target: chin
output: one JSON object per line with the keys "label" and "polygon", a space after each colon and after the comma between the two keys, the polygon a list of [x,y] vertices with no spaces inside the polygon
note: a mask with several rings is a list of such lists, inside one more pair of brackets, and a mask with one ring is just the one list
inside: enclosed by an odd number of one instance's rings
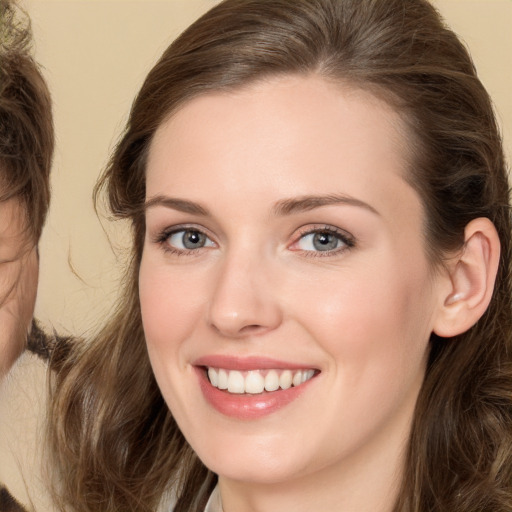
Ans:
{"label": "chin", "polygon": [[208,447],[201,446],[195,451],[203,463],[212,471],[220,476],[233,480],[262,484],[271,484],[289,480],[308,472],[309,466],[304,458],[305,450],[299,446],[287,446],[279,436],[270,441],[265,439],[259,440],[250,434],[240,441],[232,438],[230,443],[214,443]]}

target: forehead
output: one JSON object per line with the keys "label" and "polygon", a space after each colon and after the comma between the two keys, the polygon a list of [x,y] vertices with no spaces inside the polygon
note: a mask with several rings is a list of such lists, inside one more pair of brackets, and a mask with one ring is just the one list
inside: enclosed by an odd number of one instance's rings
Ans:
{"label": "forehead", "polygon": [[[316,74],[302,75],[277,75],[257,80],[243,86],[225,91],[215,91],[202,94],[184,102],[171,115],[164,117],[153,138],[153,144],[170,126],[178,130],[184,129],[196,119],[206,130],[225,119],[240,125],[253,125],[259,121],[276,123],[278,115],[287,110],[289,114],[295,114],[301,122],[299,126],[318,121],[323,125],[333,120],[325,113],[332,112],[334,105],[346,114],[352,111],[359,120],[368,124],[380,124],[384,121],[389,129],[389,135],[404,145],[407,141],[408,127],[394,106],[385,100],[388,95],[376,88],[371,91],[346,81],[329,79]],[[270,107],[280,107],[277,113]],[[339,125],[333,127],[338,131],[343,126]],[[240,116],[233,115],[238,112]],[[285,123],[287,118],[282,118]]]}
{"label": "forehead", "polygon": [[191,100],[159,127],[150,146],[147,170],[147,196],[157,193],[159,188],[166,187],[178,191],[182,184],[200,186],[222,180],[223,187],[233,184],[243,184],[256,190],[271,181],[277,191],[280,185],[287,185],[289,194],[302,193],[299,184],[304,178],[312,188],[316,182],[349,184],[348,178],[357,178],[362,188],[373,185],[375,178],[389,170],[399,179],[406,174],[408,166],[408,142],[401,116],[386,103],[368,92],[345,84],[335,84],[317,76],[287,76],[258,82],[233,92],[204,94]]}

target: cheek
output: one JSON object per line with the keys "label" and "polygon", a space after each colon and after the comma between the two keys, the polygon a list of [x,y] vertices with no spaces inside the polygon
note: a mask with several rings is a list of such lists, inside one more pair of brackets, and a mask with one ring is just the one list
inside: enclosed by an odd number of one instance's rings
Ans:
{"label": "cheek", "polygon": [[[422,274],[406,274],[388,265],[386,274],[367,265],[362,273],[355,269],[332,276],[322,287],[321,280],[304,288],[296,287],[294,315],[324,352],[328,361],[325,367],[325,379],[332,392],[329,396],[329,412],[321,412],[328,418],[325,422],[325,438],[346,439],[337,448],[359,443],[396,422],[398,418],[410,418],[423,379],[428,345],[430,320],[427,312],[429,301],[418,290],[425,290],[426,283]],[[338,453],[334,447],[327,448],[326,457]]]}
{"label": "cheek", "polygon": [[343,370],[343,378],[358,381],[370,373],[376,378],[397,378],[401,375],[407,375],[410,367],[411,372],[422,367],[429,339],[432,307],[428,274],[421,269],[408,269],[390,262],[386,265],[363,265],[360,270],[356,268],[332,274],[329,280],[318,280],[303,287],[298,285],[293,295],[297,298],[295,315],[333,360],[333,367]]}
{"label": "cheek", "polygon": [[0,367],[0,375],[6,372],[23,350],[28,330],[32,319],[37,291],[38,273],[38,260],[35,248],[20,261],[17,261],[7,265],[3,265],[0,271],[0,352],[1,356]]}
{"label": "cheek", "polygon": [[139,276],[139,292],[143,325],[149,352],[156,351],[160,353],[174,353],[179,346],[179,341],[187,338],[197,324],[205,295],[204,285],[195,273],[172,270],[164,265],[152,263],[149,259],[143,256]]}
{"label": "cheek", "polygon": [[180,425],[185,425],[185,432],[192,427],[186,427],[190,402],[190,382],[196,378],[187,358],[187,341],[191,338],[200,320],[205,294],[205,289],[200,280],[195,278],[195,274],[181,270],[171,269],[164,264],[152,262],[143,256],[139,274],[139,294],[143,326],[148,354],[154,375],[166,402]]}

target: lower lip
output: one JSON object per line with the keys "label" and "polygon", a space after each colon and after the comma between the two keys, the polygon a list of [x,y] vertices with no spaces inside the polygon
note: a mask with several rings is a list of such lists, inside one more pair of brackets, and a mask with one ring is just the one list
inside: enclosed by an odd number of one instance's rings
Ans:
{"label": "lower lip", "polygon": [[290,388],[286,390],[279,390],[272,392],[265,392],[253,395],[249,394],[233,394],[219,389],[211,385],[203,368],[195,367],[199,377],[200,388],[206,400],[219,412],[226,416],[234,418],[246,420],[257,419],[278,411],[296,399],[307,389],[314,378],[307,381],[299,386]]}

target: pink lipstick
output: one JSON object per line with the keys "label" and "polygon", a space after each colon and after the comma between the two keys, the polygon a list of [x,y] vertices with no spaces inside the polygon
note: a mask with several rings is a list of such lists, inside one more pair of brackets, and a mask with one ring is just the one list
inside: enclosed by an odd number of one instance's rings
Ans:
{"label": "pink lipstick", "polygon": [[282,361],[264,358],[241,358],[225,356],[209,356],[197,360],[194,365],[198,377],[201,390],[207,402],[219,412],[227,416],[246,420],[259,418],[272,413],[286,406],[300,396],[309,386],[314,378],[319,374],[318,370],[303,364],[292,364]]}

